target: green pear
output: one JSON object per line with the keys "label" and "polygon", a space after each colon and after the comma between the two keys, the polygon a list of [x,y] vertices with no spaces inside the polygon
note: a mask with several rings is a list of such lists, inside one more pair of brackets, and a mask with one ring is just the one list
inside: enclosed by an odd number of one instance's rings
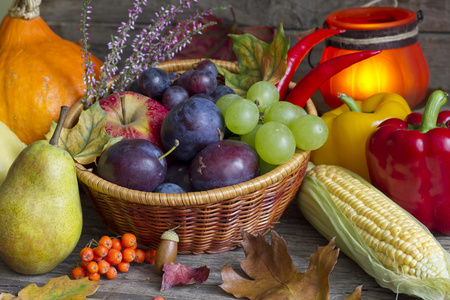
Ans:
{"label": "green pear", "polygon": [[82,210],[74,161],[69,153],[57,146],[62,125],[68,111],[68,107],[62,107],[60,117],[54,134],[49,143],[45,140],[36,141],[28,146],[20,153],[11,166],[0,188],[0,256],[8,266],[18,273],[32,275],[43,274],[52,270],[66,258],[72,252],[79,240],[82,228]]}

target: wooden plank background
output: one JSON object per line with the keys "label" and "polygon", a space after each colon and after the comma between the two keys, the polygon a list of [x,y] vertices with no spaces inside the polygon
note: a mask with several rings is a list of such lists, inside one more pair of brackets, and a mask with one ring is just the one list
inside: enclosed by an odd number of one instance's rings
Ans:
{"label": "wooden plank background", "polygon": [[[295,36],[305,31],[322,25],[326,17],[330,13],[340,9],[365,5],[371,1],[365,0],[338,0],[334,1],[322,0],[227,0],[202,0],[192,5],[192,11],[185,11],[185,16],[190,15],[197,7],[208,8],[227,6],[233,7],[239,26],[268,26],[276,28],[282,20],[286,34],[290,39],[292,44],[296,42]],[[409,0],[389,1],[385,0],[372,5],[397,6],[423,12],[424,20],[419,26],[419,41],[427,60],[430,72],[429,91],[437,89],[450,90],[450,64],[447,57],[450,52],[450,0]],[[90,31],[91,35],[91,51],[102,60],[108,52],[107,45],[120,23],[127,20],[128,9],[132,7],[132,0],[95,0],[91,2],[93,9]],[[41,15],[55,32],[68,40],[77,40],[81,37],[78,24],[79,16],[84,0],[42,0],[41,9]],[[149,1],[137,23],[137,28],[142,28],[162,5],[179,3],[174,0]],[[319,62],[323,47],[323,43],[312,51],[311,61],[314,66]],[[215,12],[227,23],[232,23],[233,18],[229,8]],[[312,69],[304,61],[297,72],[297,79]],[[317,92],[314,97],[320,109],[321,96]],[[125,54],[129,53],[131,49],[127,48]]]}

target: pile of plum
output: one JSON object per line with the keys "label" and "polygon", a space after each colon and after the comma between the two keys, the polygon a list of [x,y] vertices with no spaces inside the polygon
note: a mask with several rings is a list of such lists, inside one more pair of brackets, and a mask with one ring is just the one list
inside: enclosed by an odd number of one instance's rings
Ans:
{"label": "pile of plum", "polygon": [[161,103],[169,111],[162,121],[160,133],[162,148],[145,139],[124,139],[105,150],[99,158],[96,171],[97,175],[108,181],[130,189],[149,192],[172,193],[180,193],[213,189],[240,183],[259,176],[260,172],[259,158],[255,150],[246,143],[233,138],[225,125],[223,116],[216,103],[223,95],[234,93],[233,89],[223,84],[218,84],[218,72],[216,66],[210,60],[202,60],[192,69],[180,74],[167,72],[157,67],[147,69],[130,85],[129,90],[144,95]]}

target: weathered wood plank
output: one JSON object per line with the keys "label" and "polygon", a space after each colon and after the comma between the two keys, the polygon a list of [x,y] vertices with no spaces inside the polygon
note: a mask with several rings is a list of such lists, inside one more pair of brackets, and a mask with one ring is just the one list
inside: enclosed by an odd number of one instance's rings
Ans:
{"label": "weathered wood plank", "polygon": [[[225,2],[220,0],[203,0],[192,4],[192,9],[203,8],[226,7],[233,7],[238,23],[247,26],[270,26],[276,28],[281,20],[287,29],[303,30],[313,28],[321,25],[329,13],[345,8],[355,7],[367,4],[372,1],[350,0],[329,1],[325,0],[308,1],[288,0],[279,1],[269,0],[229,0]],[[399,0],[397,6],[416,11],[422,10],[425,19],[420,26],[421,30],[428,32],[448,32],[450,28],[450,5],[449,1],[431,0]],[[84,1],[62,0],[43,0],[41,6],[42,16],[49,21],[70,23],[78,21],[80,12]],[[128,10],[132,5],[132,1],[112,0],[97,0],[90,3],[93,7],[92,21],[96,23],[115,23],[119,20],[127,19]],[[154,12],[159,9],[162,5],[179,3],[173,0],[165,1],[149,1],[143,12],[142,16],[152,17]],[[226,21],[232,21],[232,16],[228,10],[216,12]],[[393,6],[395,2],[386,0],[373,5],[380,5]],[[144,23],[149,19],[143,17],[138,19],[138,23]],[[190,14],[186,11],[185,15]]]}
{"label": "weathered wood plank", "polygon": [[[237,0],[228,0],[226,4],[233,7],[239,24],[243,26],[269,26],[276,28],[281,20],[287,35],[291,40],[292,46],[296,41],[295,36],[304,31],[321,25],[329,13],[344,8],[358,6],[368,2],[358,0],[324,1],[298,1],[288,0],[284,1],[254,0],[241,1]],[[404,0],[397,5],[415,11],[422,10],[424,14],[424,21],[419,25],[420,33],[420,43],[429,66],[430,74],[430,89],[439,89],[450,90],[450,66],[447,59],[447,55],[450,51],[450,2],[433,0],[422,1]],[[93,11],[90,30],[91,34],[90,49],[94,55],[103,60],[109,51],[107,45],[121,21],[125,21],[132,1],[112,0],[98,0],[92,1]],[[78,21],[83,1],[53,0],[44,0],[41,5],[41,15],[56,33],[67,39],[75,41],[82,37],[78,29]],[[137,28],[142,28],[159,8],[163,2],[157,1],[149,1],[148,6],[144,8],[144,12],[138,20]],[[192,7],[218,7],[224,5],[223,1],[213,0],[203,0]],[[317,65],[321,56],[323,45],[318,45],[310,58],[313,65]],[[232,22],[232,16],[229,9],[215,12],[223,18],[225,22]],[[305,62],[300,67],[296,78],[302,76],[311,69]],[[132,52],[129,47],[124,50],[124,58]],[[393,5],[393,1],[381,1],[380,4]],[[177,3],[172,0],[164,3]],[[320,95],[317,101],[321,102]],[[254,9],[258,6],[262,9]],[[193,12],[189,11],[185,15]]]}

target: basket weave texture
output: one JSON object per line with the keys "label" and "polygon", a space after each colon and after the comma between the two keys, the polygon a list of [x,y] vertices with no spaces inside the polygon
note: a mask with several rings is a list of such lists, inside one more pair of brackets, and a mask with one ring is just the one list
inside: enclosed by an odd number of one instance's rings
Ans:
{"label": "basket weave texture", "polygon": [[[213,190],[175,194],[153,193],[131,190],[111,183],[100,178],[80,164],[76,164],[76,171],[81,186],[109,230],[117,236],[131,231],[138,237],[139,247],[145,249],[156,248],[164,231],[179,226],[176,230],[180,240],[178,247],[178,254],[222,253],[241,246],[242,237],[240,231],[265,234],[279,224],[279,219],[289,204],[294,198],[302,182],[310,154],[310,151],[297,151],[288,162],[263,175],[246,182]],[[161,63],[159,67],[169,72],[182,72],[193,68],[200,60],[184,60]],[[64,125],[69,128],[75,125],[82,110],[82,102],[77,102],[71,109]],[[238,65],[224,61],[213,61],[232,72],[239,72]],[[318,115],[313,103],[310,99],[305,107],[307,113]]]}

